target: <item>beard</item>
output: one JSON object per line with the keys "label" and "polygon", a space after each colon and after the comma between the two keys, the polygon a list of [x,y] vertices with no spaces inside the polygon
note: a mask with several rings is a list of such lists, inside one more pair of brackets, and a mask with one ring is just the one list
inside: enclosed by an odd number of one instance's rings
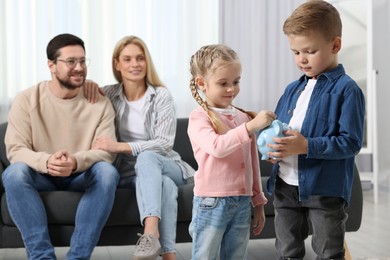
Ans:
{"label": "beard", "polygon": [[86,77],[85,78],[85,73],[80,73],[80,77],[81,76],[83,77],[83,81],[80,83],[72,83],[70,79],[70,76],[65,80],[58,77],[58,75],[56,75],[56,77],[58,81],[61,85],[67,89],[72,90],[77,89],[75,88],[79,88],[84,84]]}

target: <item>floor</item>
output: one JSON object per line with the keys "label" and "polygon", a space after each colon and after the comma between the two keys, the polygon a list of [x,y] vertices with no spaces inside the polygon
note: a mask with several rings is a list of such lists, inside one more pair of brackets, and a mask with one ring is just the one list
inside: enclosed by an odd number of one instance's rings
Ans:
{"label": "floor", "polygon": [[[347,245],[350,251],[353,260],[390,260],[390,225],[389,221],[390,215],[390,192],[386,190],[381,190],[379,194],[379,203],[374,205],[372,190],[364,190],[363,218],[361,227],[359,231],[346,234]],[[276,259],[276,254],[274,246],[274,239],[265,239],[261,240],[251,240],[249,245],[248,254],[248,260],[269,260]],[[122,246],[120,247],[98,247],[95,249],[91,260],[129,260],[134,249],[134,246]],[[0,249],[0,260],[22,260],[26,259],[25,249]],[[177,245],[177,260],[189,260],[191,257],[191,243],[181,243]],[[311,260],[316,258],[310,247],[310,238],[306,243],[307,253],[305,259]],[[56,248],[56,252],[59,260],[65,259],[67,248]]]}

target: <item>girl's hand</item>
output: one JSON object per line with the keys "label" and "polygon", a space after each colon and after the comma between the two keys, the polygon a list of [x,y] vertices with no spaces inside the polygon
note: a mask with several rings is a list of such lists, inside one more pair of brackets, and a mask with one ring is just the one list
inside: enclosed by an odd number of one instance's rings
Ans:
{"label": "girl's hand", "polygon": [[250,135],[256,131],[260,130],[266,127],[272,123],[272,121],[276,119],[276,115],[271,111],[269,111],[263,110],[259,112],[256,117],[247,123],[246,124],[246,125],[248,132]]}
{"label": "girl's hand", "polygon": [[254,214],[252,222],[253,232],[255,236],[259,235],[263,229],[265,224],[265,220],[264,205],[259,205],[254,208]]}
{"label": "girl's hand", "polygon": [[97,102],[99,98],[99,94],[105,96],[105,94],[102,89],[99,88],[98,84],[90,80],[86,80],[84,86],[84,95],[90,103],[95,103]]}

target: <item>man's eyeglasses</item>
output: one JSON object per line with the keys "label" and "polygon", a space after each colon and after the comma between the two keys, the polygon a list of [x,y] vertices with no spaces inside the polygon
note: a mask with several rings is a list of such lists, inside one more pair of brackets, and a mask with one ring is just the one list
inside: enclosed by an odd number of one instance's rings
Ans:
{"label": "man's eyeglasses", "polygon": [[81,67],[87,67],[89,65],[89,61],[91,61],[87,58],[76,59],[74,58],[69,58],[65,60],[60,59],[56,59],[56,61],[60,61],[66,63],[66,64],[69,68],[73,68],[77,66],[77,63],[79,63]]}

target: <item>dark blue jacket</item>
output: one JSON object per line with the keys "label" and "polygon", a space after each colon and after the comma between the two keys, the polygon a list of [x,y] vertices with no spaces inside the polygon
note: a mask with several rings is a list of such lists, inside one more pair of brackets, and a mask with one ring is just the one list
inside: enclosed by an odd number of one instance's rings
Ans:
{"label": "dark blue jacket", "polygon": [[[344,67],[340,64],[335,68],[318,76],[301,129],[301,134],[307,138],[308,144],[307,155],[298,155],[298,167],[299,199],[304,200],[313,195],[341,197],[348,203],[350,199],[353,179],[355,155],[359,153],[362,145],[365,110],[365,102],[363,93],[355,81],[345,74]],[[275,112],[282,122],[289,123],[294,111],[298,97],[305,87],[308,79],[305,75],[299,79],[289,84],[280,99]],[[274,164],[273,173],[267,184],[268,192],[272,194],[274,187],[275,177],[280,165]]]}

